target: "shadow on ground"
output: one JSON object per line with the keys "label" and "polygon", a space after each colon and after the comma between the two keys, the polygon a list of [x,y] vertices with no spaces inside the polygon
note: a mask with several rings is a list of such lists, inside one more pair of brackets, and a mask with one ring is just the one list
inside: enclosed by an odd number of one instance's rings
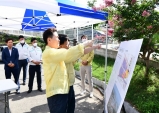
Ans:
{"label": "shadow on ground", "polygon": [[[80,96],[80,94],[77,94],[76,97],[76,106],[75,113],[102,113],[103,111],[103,103],[99,100],[96,102],[93,101],[93,98],[90,98],[89,95],[89,94],[84,96]],[[92,99],[92,103],[90,100]]]}
{"label": "shadow on ground", "polygon": [[9,95],[9,99],[11,99],[13,101],[22,100],[20,99],[32,97],[39,95],[45,95],[45,90],[42,91],[44,92],[40,92],[36,90],[33,90],[32,92],[28,94],[26,90],[26,92],[22,92],[19,94],[15,94],[14,92]]}
{"label": "shadow on ground", "polygon": [[[75,113],[102,113],[103,107],[101,104],[97,103],[92,103],[84,102],[80,102],[82,103],[78,103],[78,105],[76,105]],[[94,106],[95,106],[95,107],[94,108]]]}
{"label": "shadow on ground", "polygon": [[[25,113],[49,113],[49,109],[47,104],[43,104],[43,105],[36,106],[30,109],[32,110],[29,112],[23,112]],[[40,111],[41,112],[39,112],[39,111]]]}

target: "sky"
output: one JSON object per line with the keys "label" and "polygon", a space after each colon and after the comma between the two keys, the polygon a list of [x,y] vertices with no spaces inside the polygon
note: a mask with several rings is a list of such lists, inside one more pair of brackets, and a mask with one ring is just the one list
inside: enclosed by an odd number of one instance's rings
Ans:
{"label": "sky", "polygon": [[[87,6],[87,2],[89,1],[93,1],[91,0],[72,0],[70,1],[74,1],[85,6]],[[97,0],[96,6],[98,6],[103,3],[103,0]],[[157,7],[156,10],[159,11],[159,7]]]}
{"label": "sky", "polygon": [[[74,1],[78,3],[83,5],[87,5],[87,2],[92,0],[72,0],[70,1]],[[97,0],[97,6],[103,3],[103,0]]]}

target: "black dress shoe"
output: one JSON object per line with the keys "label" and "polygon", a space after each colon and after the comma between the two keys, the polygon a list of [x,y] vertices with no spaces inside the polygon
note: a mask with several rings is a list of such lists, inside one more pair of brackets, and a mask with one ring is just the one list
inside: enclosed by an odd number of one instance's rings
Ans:
{"label": "black dress shoe", "polygon": [[44,91],[40,88],[39,87],[38,91],[42,92]]}
{"label": "black dress shoe", "polygon": [[29,89],[27,93],[31,93],[33,91]]}
{"label": "black dress shoe", "polygon": [[25,81],[24,83],[23,81],[23,85],[26,85]]}

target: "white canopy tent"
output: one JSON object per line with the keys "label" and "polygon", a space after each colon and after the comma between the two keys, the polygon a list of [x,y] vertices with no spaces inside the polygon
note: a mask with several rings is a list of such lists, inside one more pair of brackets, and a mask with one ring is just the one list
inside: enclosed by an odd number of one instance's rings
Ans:
{"label": "white canopy tent", "polygon": [[46,1],[40,0],[29,0],[25,1],[21,0],[0,0],[0,29],[28,30],[37,31],[42,31],[48,28],[56,26],[58,30],[61,30],[73,28],[82,27],[93,24],[103,22],[108,17],[108,13],[101,12],[97,12],[75,3],[68,0],[44,0]]}

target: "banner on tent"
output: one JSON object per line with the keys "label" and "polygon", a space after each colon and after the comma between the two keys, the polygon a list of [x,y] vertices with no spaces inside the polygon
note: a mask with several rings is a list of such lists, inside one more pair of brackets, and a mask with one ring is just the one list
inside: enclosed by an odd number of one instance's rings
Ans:
{"label": "banner on tent", "polygon": [[109,81],[107,87],[105,91],[105,113],[120,113],[125,97],[131,80],[133,73],[138,57],[143,40],[144,39],[139,39],[137,40],[125,41],[121,43],[119,48],[118,51],[118,52],[114,65]]}

